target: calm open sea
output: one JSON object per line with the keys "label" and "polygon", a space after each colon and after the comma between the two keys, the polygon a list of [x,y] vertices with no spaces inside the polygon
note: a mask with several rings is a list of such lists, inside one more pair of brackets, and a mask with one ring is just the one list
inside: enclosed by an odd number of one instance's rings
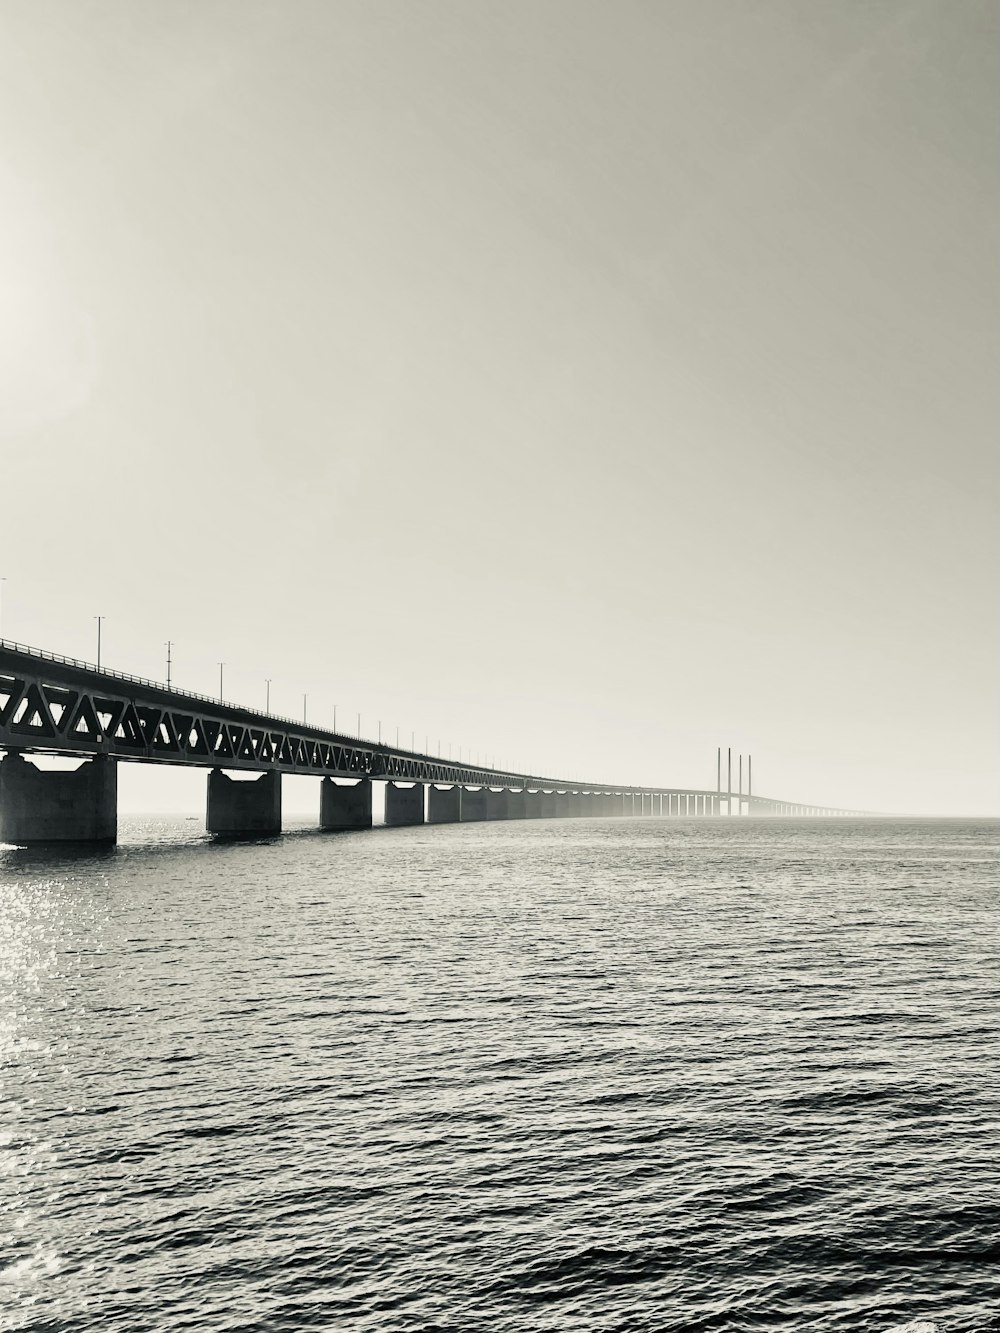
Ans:
{"label": "calm open sea", "polygon": [[534,821],[326,835],[300,830],[267,844],[211,845],[196,821],[126,819],[118,849],[101,855],[0,851],[0,1040],[3,1049],[0,1325],[17,1330],[451,1330],[461,1333],[549,1330],[891,1330],[920,1319],[947,1333],[1000,1329],[1000,1178],[996,825],[985,821]]}

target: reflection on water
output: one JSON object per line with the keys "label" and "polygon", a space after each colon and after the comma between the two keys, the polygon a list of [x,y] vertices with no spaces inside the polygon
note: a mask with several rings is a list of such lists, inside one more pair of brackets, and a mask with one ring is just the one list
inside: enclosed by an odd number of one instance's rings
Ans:
{"label": "reflection on water", "polygon": [[323,834],[304,828],[276,841],[213,844],[196,821],[126,820],[116,849],[0,850],[0,1040],[4,1061],[0,1150],[5,1202],[0,1309],[12,1329],[102,1328],[461,1330],[789,1329],[961,1333],[997,1327],[997,1181],[995,828],[984,822],[558,821]]}

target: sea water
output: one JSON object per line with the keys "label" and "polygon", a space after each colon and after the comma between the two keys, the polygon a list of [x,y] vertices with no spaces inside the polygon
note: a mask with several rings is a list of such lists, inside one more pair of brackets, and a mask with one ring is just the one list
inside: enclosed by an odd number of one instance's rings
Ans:
{"label": "sea water", "polygon": [[908,1323],[946,1333],[1000,1329],[1000,1242],[996,825],[985,821],[705,820],[554,820],[324,834],[301,828],[272,841],[214,845],[191,820],[125,819],[114,851],[0,850],[0,1039],[2,1043],[0,1325],[33,1333],[307,1329],[608,1333],[629,1330],[895,1330]]}

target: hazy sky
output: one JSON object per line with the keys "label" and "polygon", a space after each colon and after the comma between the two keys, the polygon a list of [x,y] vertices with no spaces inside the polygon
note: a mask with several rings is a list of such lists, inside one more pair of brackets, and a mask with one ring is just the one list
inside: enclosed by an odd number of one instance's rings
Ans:
{"label": "hazy sky", "polygon": [[[0,558],[5,636],[93,659],[96,613],[103,613],[106,663],[162,678],[166,638],[173,639],[176,683],[211,693],[224,659],[227,696],[262,705],[267,676],[276,710],[344,721],[468,746],[517,766],[634,783],[714,784],[716,744],[753,751],[757,790],[786,798],[890,810],[988,813],[997,810],[996,449],[1000,410],[997,222],[1000,4],[993,0],[392,0],[0,0]],[[122,808],[200,807],[205,774],[127,767]]]}

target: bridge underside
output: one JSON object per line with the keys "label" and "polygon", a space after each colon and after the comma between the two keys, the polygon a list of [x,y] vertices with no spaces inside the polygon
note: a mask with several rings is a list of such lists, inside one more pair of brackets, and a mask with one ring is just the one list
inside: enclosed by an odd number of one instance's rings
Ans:
{"label": "bridge underside", "polygon": [[[857,814],[779,802],[748,794],[690,789],[621,787],[484,768],[327,731],[30,649],[0,641],[0,812],[0,842],[73,841],[113,842],[116,838],[118,761],[203,767],[208,770],[207,831],[220,836],[273,836],[281,831],[281,778],[284,773],[314,775],[321,780],[319,826],[330,831],[371,827],[373,779],[385,783],[385,823],[392,826],[534,818],[607,817],[709,817],[724,814],[780,815]],[[82,761],[74,771],[43,770],[30,761],[32,755],[53,755]]]}

